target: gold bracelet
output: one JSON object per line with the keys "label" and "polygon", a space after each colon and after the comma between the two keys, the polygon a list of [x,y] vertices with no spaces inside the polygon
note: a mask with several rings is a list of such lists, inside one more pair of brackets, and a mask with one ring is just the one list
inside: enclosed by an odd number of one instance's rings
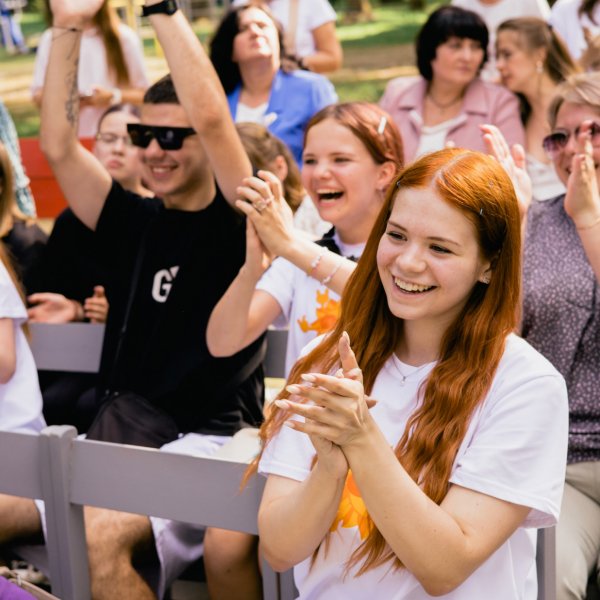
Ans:
{"label": "gold bracelet", "polygon": [[592,229],[593,228],[599,224],[600,224],[600,217],[598,217],[595,221],[590,224],[582,226],[577,226],[576,224],[576,229],[579,231]]}

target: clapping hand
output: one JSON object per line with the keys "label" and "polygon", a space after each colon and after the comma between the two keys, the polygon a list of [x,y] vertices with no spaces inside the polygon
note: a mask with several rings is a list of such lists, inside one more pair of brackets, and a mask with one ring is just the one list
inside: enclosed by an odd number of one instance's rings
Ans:
{"label": "clapping hand", "polygon": [[504,137],[498,128],[493,125],[488,124],[480,126],[483,135],[483,139],[485,143],[489,154],[496,158],[503,167],[511,180],[513,184],[519,205],[519,210],[522,220],[526,215],[532,200],[532,185],[530,177],[526,170],[526,161],[524,149],[520,144],[516,144],[510,149]]}
{"label": "clapping hand", "polygon": [[276,256],[281,255],[295,234],[292,211],[284,198],[281,181],[272,172],[260,170],[257,177],[246,177],[236,191],[241,199],[236,201],[236,205],[251,221],[263,244],[272,255]]}
{"label": "clapping hand", "polygon": [[[320,460],[327,460],[333,472],[340,476],[341,462],[344,447],[366,434],[372,421],[369,410],[376,402],[366,397],[363,386],[362,374],[350,345],[349,337],[345,332],[340,338],[338,346],[341,368],[335,375],[326,375],[315,373],[303,375],[303,385],[293,384],[286,388],[293,395],[289,400],[276,400],[277,406],[303,418],[305,421],[294,419],[285,422],[289,427],[309,435]],[[303,402],[290,400],[295,396]]]}
{"label": "clapping hand", "polygon": [[600,218],[600,198],[597,179],[596,168],[594,161],[591,137],[592,121],[584,121],[577,137],[577,153],[572,157],[571,172],[567,185],[567,191],[564,203],[565,210],[574,222],[576,227],[586,229],[598,222]]}

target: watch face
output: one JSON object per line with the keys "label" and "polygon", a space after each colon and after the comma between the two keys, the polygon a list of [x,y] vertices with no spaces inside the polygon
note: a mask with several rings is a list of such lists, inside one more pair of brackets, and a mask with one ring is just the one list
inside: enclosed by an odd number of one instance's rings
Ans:
{"label": "watch face", "polygon": [[177,0],[166,0],[165,5],[165,13],[169,15],[170,15],[176,12],[178,8],[176,1]]}

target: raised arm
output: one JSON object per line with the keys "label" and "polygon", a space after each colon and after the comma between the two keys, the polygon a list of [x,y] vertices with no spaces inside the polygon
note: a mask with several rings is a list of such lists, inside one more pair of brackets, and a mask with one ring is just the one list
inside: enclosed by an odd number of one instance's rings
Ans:
{"label": "raised arm", "polygon": [[100,8],[103,0],[52,0],[53,26],[49,61],[45,81],[41,115],[41,147],[70,206],[78,218],[91,229],[95,229],[111,185],[111,178],[98,160],[79,143],[77,136],[79,109],[79,95],[77,83],[80,44],[83,27]]}
{"label": "raised arm", "polygon": [[[149,17],[166,56],[178,97],[189,118],[193,128],[200,134],[200,139],[209,160],[219,186],[225,197],[233,206],[237,197],[236,190],[243,178],[251,175],[251,164],[243,147],[230,114],[225,93],[212,64],[181,10],[172,15],[157,14]],[[147,6],[157,4],[157,1],[146,1]]]}
{"label": "raised arm", "polygon": [[594,163],[590,129],[592,125],[591,121],[585,121],[582,126],[577,140],[578,152],[573,156],[571,173],[567,185],[567,192],[564,205],[567,213],[573,221],[597,281],[600,281],[600,196]]}
{"label": "raised arm", "polygon": [[240,271],[212,312],[208,323],[206,336],[208,349],[213,356],[231,356],[257,339],[277,317],[281,312],[280,306],[270,294],[260,290],[255,290],[256,285],[270,262],[250,221],[247,221],[246,260]]}
{"label": "raised arm", "polygon": [[343,54],[341,45],[336,34],[336,27],[334,21],[330,21],[314,29],[312,33],[315,43],[316,50],[313,54],[303,57],[300,64],[305,68],[314,72],[321,73],[331,72],[338,69],[342,66]]}

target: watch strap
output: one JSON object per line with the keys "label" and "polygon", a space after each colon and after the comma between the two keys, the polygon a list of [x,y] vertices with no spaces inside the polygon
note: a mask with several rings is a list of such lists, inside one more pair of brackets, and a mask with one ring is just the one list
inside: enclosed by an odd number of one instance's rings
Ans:
{"label": "watch strap", "polygon": [[142,16],[149,16],[155,14],[163,14],[172,15],[178,10],[178,6],[176,0],[163,0],[160,2],[149,6],[145,5],[142,8]]}

